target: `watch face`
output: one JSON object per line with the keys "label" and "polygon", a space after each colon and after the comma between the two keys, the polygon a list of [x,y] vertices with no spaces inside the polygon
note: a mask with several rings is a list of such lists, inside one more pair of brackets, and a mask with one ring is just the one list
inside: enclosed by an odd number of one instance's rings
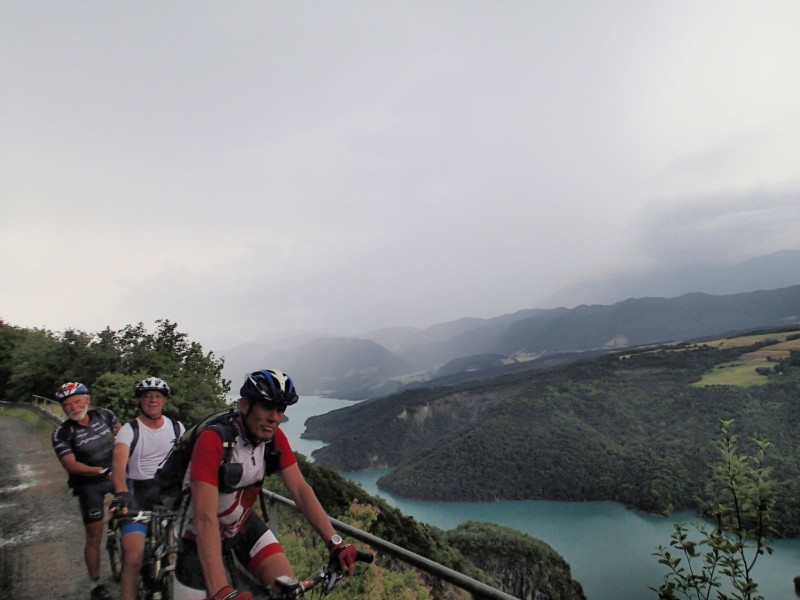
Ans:
{"label": "watch face", "polygon": [[340,544],[343,541],[340,535],[334,535],[330,540],[330,545],[333,546]]}

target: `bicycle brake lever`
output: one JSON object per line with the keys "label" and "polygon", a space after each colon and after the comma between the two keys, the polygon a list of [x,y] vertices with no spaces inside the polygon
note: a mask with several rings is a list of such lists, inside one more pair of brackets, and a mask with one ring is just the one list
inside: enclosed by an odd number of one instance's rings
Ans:
{"label": "bicycle brake lever", "polygon": [[329,594],[333,589],[338,581],[344,578],[344,574],[337,571],[332,571],[327,579],[325,586],[325,595]]}

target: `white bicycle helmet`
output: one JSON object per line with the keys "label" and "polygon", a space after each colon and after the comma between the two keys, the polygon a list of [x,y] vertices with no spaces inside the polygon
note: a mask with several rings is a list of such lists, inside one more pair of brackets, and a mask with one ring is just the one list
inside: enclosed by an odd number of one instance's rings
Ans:
{"label": "white bicycle helmet", "polygon": [[169,397],[170,393],[170,389],[167,383],[162,379],[155,377],[149,377],[137,383],[135,387],[135,397],[139,397],[148,391],[157,391],[162,393],[165,397]]}

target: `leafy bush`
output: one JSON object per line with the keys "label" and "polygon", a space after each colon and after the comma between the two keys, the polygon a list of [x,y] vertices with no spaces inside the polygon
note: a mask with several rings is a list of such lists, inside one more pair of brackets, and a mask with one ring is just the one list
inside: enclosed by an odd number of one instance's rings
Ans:
{"label": "leafy bush", "polygon": [[753,578],[755,564],[761,555],[773,552],[766,542],[771,530],[774,485],[770,477],[771,468],[763,465],[768,442],[753,440],[757,448],[752,456],[741,454],[738,436],[730,432],[732,420],[722,421],[722,433],[716,445],[719,452],[719,458],[712,466],[712,473],[709,483],[715,503],[711,510],[716,525],[713,529],[701,524],[696,526],[700,541],[690,539],[688,528],[682,524],[675,524],[670,546],[676,553],[660,545],[654,554],[669,571],[663,584],[656,590],[661,600],[675,600],[677,592],[687,599],[707,600],[713,598],[720,600],[765,600],[757,592],[758,585]]}

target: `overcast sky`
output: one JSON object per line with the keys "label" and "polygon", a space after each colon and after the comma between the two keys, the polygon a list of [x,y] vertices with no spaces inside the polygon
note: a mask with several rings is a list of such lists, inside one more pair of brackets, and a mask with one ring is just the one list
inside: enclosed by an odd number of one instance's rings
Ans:
{"label": "overcast sky", "polygon": [[260,336],[307,330],[349,335],[387,326],[425,326],[466,316],[488,318],[526,308],[546,308],[546,298],[567,284],[627,271],[697,260],[719,265],[800,245],[800,1],[546,0],[144,1],[0,0],[0,318],[15,326],[93,331],[168,318],[206,348],[217,351]]}

